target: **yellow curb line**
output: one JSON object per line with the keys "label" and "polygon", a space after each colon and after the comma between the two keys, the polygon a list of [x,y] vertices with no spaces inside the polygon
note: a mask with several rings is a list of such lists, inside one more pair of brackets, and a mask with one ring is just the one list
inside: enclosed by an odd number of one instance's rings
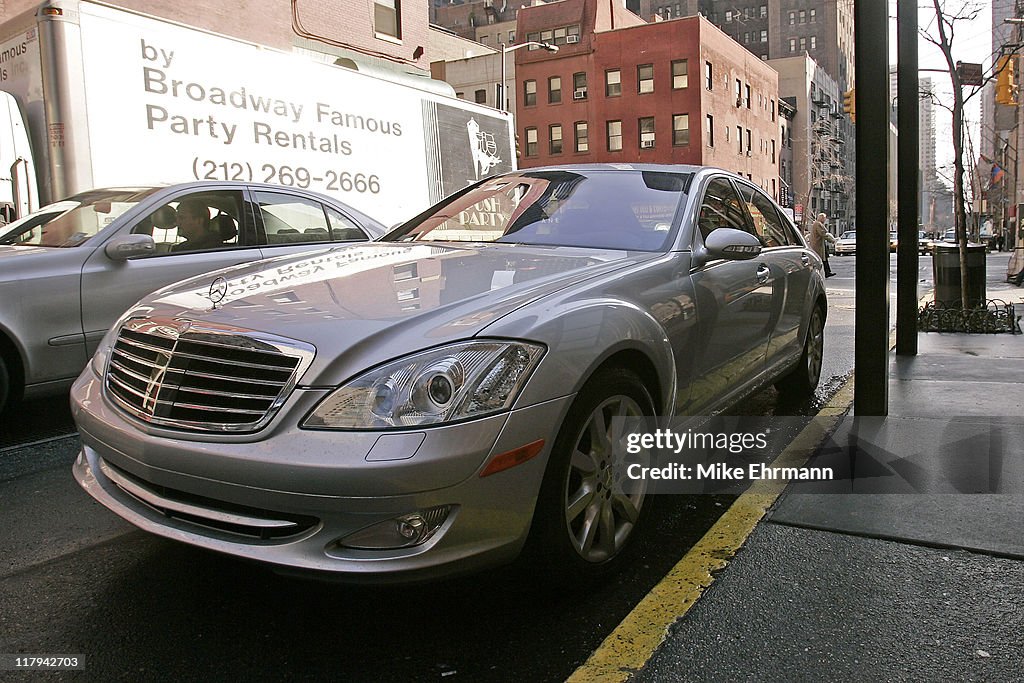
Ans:
{"label": "yellow curb line", "polygon": [[[733,503],[712,527],[668,573],[632,610],[589,658],[567,679],[567,683],[624,682],[641,669],[667,637],[671,626],[687,612],[714,580],[714,573],[726,567],[769,508],[773,505],[789,481],[781,480],[758,480]],[[851,376],[832,399],[771,465],[775,467],[798,467],[806,462],[853,402],[853,380]]]}

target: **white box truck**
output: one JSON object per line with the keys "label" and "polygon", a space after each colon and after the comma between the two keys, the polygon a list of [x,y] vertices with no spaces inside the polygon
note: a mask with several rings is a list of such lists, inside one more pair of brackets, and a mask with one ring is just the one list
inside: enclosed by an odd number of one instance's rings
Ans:
{"label": "white box truck", "polygon": [[192,180],[238,180],[298,186],[332,195],[388,224],[407,218],[442,197],[482,177],[514,168],[514,132],[510,115],[412,84],[400,83],[105,4],[54,0],[0,25],[0,145],[0,203],[16,214],[93,187],[157,184]]}

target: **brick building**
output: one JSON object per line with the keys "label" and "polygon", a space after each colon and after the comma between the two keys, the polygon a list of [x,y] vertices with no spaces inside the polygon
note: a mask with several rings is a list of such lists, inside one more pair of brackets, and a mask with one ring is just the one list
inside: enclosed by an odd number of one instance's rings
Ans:
{"label": "brick building", "polygon": [[516,52],[517,126],[523,168],[555,163],[628,162],[697,164],[717,166],[747,177],[778,197],[779,122],[777,118],[778,73],[700,16],[647,23],[617,4],[587,0],[564,0],[519,10],[519,40],[549,40],[560,46],[557,54],[531,48]]}

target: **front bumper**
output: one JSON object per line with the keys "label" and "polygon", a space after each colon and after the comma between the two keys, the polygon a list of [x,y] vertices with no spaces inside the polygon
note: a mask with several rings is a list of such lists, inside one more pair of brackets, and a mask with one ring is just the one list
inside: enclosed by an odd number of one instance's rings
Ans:
{"label": "front bumper", "polygon": [[[73,469],[76,479],[93,498],[139,528],[164,537],[238,557],[268,563],[281,570],[327,572],[342,580],[380,583],[425,580],[467,572],[513,560],[526,538],[552,441],[573,397],[569,396],[508,413],[450,426],[410,432],[347,432],[302,430],[295,426],[324,393],[296,391],[272,423],[258,434],[244,436],[196,435],[152,428],[115,409],[102,395],[100,379],[88,368],[72,389],[72,408],[84,444]],[[384,550],[353,549],[337,542],[353,532],[403,515],[449,505],[448,515],[434,534],[419,546]],[[539,455],[520,465],[481,479],[479,473],[492,456],[540,440],[546,443]]]}

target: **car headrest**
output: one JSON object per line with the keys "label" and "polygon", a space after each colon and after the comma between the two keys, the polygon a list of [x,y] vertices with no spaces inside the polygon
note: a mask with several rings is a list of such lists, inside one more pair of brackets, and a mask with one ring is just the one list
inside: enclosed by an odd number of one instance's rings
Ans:
{"label": "car headrest", "polygon": [[165,229],[174,228],[177,224],[177,211],[169,205],[164,205],[156,210],[151,216],[151,221],[156,228]]}
{"label": "car headrest", "polygon": [[236,224],[234,220],[230,215],[224,214],[220,214],[213,219],[213,223],[217,230],[221,240],[226,241],[230,240],[237,236],[238,232]]}

